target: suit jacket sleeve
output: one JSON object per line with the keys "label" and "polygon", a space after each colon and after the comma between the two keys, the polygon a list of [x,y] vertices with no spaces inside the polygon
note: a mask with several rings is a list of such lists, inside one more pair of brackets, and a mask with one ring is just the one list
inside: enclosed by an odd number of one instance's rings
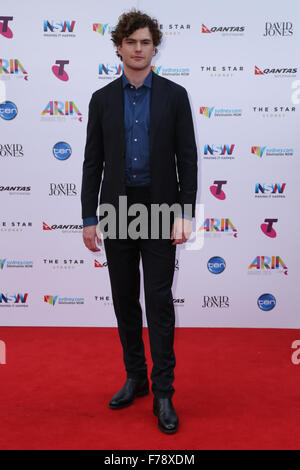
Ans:
{"label": "suit jacket sleeve", "polygon": [[[195,210],[197,187],[197,153],[191,109],[187,93],[183,87],[180,87],[177,103],[175,149],[177,164],[177,169],[180,189],[179,200],[182,207],[182,211],[190,216],[195,217]],[[184,204],[189,204],[191,208],[191,212],[184,209]]]}
{"label": "suit jacket sleeve", "polygon": [[102,130],[99,106],[94,93],[89,104],[89,111],[87,129],[87,133],[84,157],[82,180],[81,192],[82,218],[95,217],[98,204],[100,184],[102,176],[104,157]]}

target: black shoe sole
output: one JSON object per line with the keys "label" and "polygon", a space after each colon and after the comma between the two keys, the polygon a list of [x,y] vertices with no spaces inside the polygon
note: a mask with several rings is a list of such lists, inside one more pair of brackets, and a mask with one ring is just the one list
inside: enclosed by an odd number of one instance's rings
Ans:
{"label": "black shoe sole", "polygon": [[[177,432],[179,425],[179,420],[177,423],[176,427],[174,429],[170,430],[167,429],[160,425],[160,423],[158,420],[158,426],[161,431],[167,434],[173,434]],[[155,416],[158,416],[158,414],[156,410],[154,409],[153,408],[153,412]]]}
{"label": "black shoe sole", "polygon": [[109,404],[109,408],[112,409],[120,409],[125,408],[132,405],[134,403],[134,399],[136,398],[143,397],[149,395],[149,390],[145,391],[139,392],[135,394],[133,399],[131,401],[121,405],[113,405]]}

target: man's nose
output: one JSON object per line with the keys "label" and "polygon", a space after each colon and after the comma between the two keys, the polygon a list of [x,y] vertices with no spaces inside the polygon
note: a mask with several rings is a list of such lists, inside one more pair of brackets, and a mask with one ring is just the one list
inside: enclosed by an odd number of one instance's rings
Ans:
{"label": "man's nose", "polygon": [[137,41],[136,44],[136,50],[141,50],[141,42]]}

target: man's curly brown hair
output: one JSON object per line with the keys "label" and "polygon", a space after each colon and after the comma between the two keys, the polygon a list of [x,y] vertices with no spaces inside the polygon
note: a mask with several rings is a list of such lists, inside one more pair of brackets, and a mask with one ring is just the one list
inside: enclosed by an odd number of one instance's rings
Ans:
{"label": "man's curly brown hair", "polygon": [[[151,34],[154,46],[157,54],[157,47],[161,43],[162,37],[162,33],[159,28],[157,20],[142,12],[135,9],[133,9],[128,12],[122,14],[119,18],[118,24],[115,29],[111,34],[111,39],[116,47],[122,45],[123,38],[129,37],[132,33],[138,29],[148,27]],[[116,51],[117,56],[122,60],[122,57],[118,53],[118,51]]]}

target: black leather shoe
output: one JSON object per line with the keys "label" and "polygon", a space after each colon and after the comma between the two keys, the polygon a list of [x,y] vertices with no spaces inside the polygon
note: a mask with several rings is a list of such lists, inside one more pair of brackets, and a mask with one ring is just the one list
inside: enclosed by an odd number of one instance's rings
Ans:
{"label": "black leather shoe", "polygon": [[172,404],[171,398],[162,398],[154,397],[153,407],[153,411],[154,415],[158,416],[158,425],[159,429],[165,433],[171,434],[176,432],[178,428],[179,424],[178,417]]}
{"label": "black leather shoe", "polygon": [[120,409],[129,406],[133,403],[135,397],[141,397],[145,396],[149,394],[149,383],[148,378],[141,380],[136,379],[132,378],[127,378],[125,384],[120,391],[117,392],[112,398],[108,406],[113,409]]}

